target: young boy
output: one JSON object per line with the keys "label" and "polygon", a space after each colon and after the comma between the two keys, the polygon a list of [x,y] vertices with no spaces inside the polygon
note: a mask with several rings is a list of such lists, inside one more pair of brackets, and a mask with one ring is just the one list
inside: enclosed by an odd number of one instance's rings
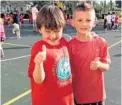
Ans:
{"label": "young boy", "polygon": [[42,40],[39,41],[34,44],[32,48],[30,62],[28,72],[28,76],[30,77],[32,94],[32,105],[74,105],[74,101],[72,89],[72,80],[70,68],[68,51],[67,47],[67,43],[65,39],[63,37],[62,39],[62,34],[65,23],[64,17],[62,11],[57,7],[53,5],[44,5],[46,6],[42,7],[37,16],[37,26],[39,30],[39,31],[42,35]]}
{"label": "young boy", "polygon": [[75,37],[69,42],[69,48],[71,67],[73,80],[73,88],[76,105],[103,105],[103,102],[105,98],[104,78],[103,75],[104,71],[108,71],[110,62],[110,60],[107,45],[106,40],[92,32],[91,32],[93,25],[94,27],[95,16],[95,12],[93,8],[90,4],[84,2],[76,7],[76,9],[74,12],[73,17],[72,24],[76,29],[77,33]]}
{"label": "young boy", "polygon": [[15,14],[13,20],[13,30],[12,30],[14,35],[15,33],[17,35],[17,39],[20,39],[21,38],[20,33],[20,27],[19,22],[17,18],[18,17],[17,14]]}
{"label": "young boy", "polygon": [[20,33],[20,31],[19,24],[15,23],[13,23],[13,27],[14,27],[12,31],[13,31],[13,34],[16,34],[18,40],[19,39],[21,38]]}

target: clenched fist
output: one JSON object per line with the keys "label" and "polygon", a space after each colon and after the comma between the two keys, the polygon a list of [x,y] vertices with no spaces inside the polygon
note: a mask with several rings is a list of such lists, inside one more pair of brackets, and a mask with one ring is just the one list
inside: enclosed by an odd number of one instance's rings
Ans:
{"label": "clenched fist", "polygon": [[35,64],[40,64],[44,62],[45,59],[46,61],[46,46],[44,45],[42,45],[42,51],[38,52],[37,55],[36,55],[34,60]]}
{"label": "clenched fist", "polygon": [[97,70],[99,68],[100,62],[98,57],[97,59],[93,60],[90,65],[90,69],[93,70]]}

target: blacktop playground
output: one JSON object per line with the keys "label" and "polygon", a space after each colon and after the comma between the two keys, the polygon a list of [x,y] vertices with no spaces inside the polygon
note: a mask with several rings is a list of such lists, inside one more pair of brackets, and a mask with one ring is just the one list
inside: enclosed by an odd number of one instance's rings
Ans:
{"label": "blacktop playground", "polygon": [[[29,60],[31,47],[35,41],[42,39],[39,33],[37,32],[33,32],[32,30],[32,26],[27,24],[28,23],[24,23],[21,28],[21,34],[22,38],[20,39],[16,39],[16,37],[12,32],[12,28],[7,28],[5,29],[6,31],[7,38],[3,45],[4,50],[5,54],[5,58],[1,59],[1,105],[31,105],[30,89],[30,85],[29,80],[27,75],[27,71]],[[121,47],[122,49],[121,40],[121,31],[110,31],[106,32],[101,28],[98,26],[93,30],[98,34],[106,39],[108,43],[110,55],[111,57],[112,63],[108,72],[105,72],[105,82],[107,97],[106,101],[106,105],[122,105],[121,102]],[[68,25],[63,35],[70,35],[71,37],[75,35],[76,33],[74,29],[73,29],[69,26]]]}

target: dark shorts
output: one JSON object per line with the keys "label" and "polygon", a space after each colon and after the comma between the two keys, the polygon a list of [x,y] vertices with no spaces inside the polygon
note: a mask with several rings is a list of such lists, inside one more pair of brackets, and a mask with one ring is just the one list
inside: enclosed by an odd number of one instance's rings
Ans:
{"label": "dark shorts", "polygon": [[103,105],[103,102],[102,101],[94,103],[81,104],[76,103],[76,102],[75,100],[75,105]]}

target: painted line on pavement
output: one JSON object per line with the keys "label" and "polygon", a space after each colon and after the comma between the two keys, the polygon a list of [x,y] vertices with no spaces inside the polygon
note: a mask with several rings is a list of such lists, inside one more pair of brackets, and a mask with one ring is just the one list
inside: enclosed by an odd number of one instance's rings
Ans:
{"label": "painted line on pavement", "polygon": [[[18,57],[14,58],[6,59],[1,60],[1,62],[13,60],[24,58],[29,56],[31,55],[26,55]],[[20,44],[8,43],[2,43],[4,44],[14,46],[27,47],[32,47],[29,45]]]}
{"label": "painted line on pavement", "polygon": [[15,46],[28,47],[32,47],[30,45],[20,44],[8,43],[4,42],[3,44],[8,45]]}
{"label": "painted line on pavement", "polygon": [[[30,94],[31,90],[29,88],[29,90],[21,94],[7,102],[1,105],[9,105],[20,99],[29,94]],[[113,47],[122,42],[121,40],[113,44],[108,47],[109,49]]]}
{"label": "painted line on pavement", "polygon": [[108,47],[110,49],[118,44],[122,42],[122,40],[119,41],[113,44]]}
{"label": "painted line on pavement", "polygon": [[26,56],[22,56],[14,58],[7,59],[1,60],[1,62],[14,60],[24,58],[29,56],[31,55],[24,55]]}
{"label": "painted line on pavement", "polygon": [[19,95],[15,98],[3,104],[4,105],[9,105],[13,103],[23,97],[27,95],[32,91],[30,90],[27,91],[23,93],[24,94]]}

